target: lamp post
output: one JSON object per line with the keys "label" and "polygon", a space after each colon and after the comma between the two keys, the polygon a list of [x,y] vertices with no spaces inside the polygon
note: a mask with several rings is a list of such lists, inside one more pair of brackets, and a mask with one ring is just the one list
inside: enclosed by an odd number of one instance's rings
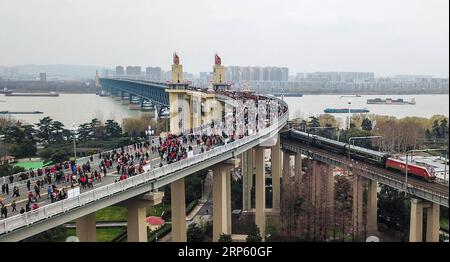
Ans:
{"label": "lamp post", "polygon": [[351,104],[351,100],[349,100],[348,103],[348,128],[346,129],[350,129],[351,125],[350,123],[351,121],[351,113],[350,115],[351,109],[350,110]]}
{"label": "lamp post", "polygon": [[339,128],[337,127],[306,127],[305,125],[305,129],[308,129],[308,131],[311,129],[333,129],[338,131],[336,133],[337,137],[337,141],[339,141]]}
{"label": "lamp post", "polygon": [[144,131],[146,132],[145,133],[149,138],[149,145],[151,145],[151,139],[154,134],[154,130],[152,129],[151,125],[148,125],[148,129]]}
{"label": "lamp post", "polygon": [[[405,171],[405,192],[408,193],[408,157],[409,153],[422,152],[430,152],[441,151],[441,152],[445,150],[446,151],[448,150],[448,148],[446,149],[430,149],[414,150],[409,150],[406,152]],[[444,182],[445,184],[447,179],[446,176],[446,165],[448,154],[446,153],[446,159],[444,165]]]}
{"label": "lamp post", "polygon": [[76,152],[76,133],[77,129],[75,123],[73,123],[72,127],[73,133],[74,153],[74,161],[76,162],[77,155]]}
{"label": "lamp post", "polygon": [[363,137],[353,137],[349,138],[348,143],[348,154],[349,164],[350,166],[351,156],[350,152],[351,146],[351,141],[357,140],[360,139],[372,139],[381,138],[382,140],[382,149],[383,147],[384,141],[384,137],[382,136],[365,136]]}

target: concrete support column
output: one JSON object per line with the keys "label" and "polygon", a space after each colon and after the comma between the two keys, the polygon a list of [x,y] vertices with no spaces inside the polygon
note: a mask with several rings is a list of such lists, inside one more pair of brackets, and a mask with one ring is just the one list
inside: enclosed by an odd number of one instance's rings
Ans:
{"label": "concrete support column", "polygon": [[434,203],[430,203],[430,207],[427,208],[426,235],[426,242],[439,242],[440,217],[440,208],[438,204]]}
{"label": "concrete support column", "polygon": [[244,158],[242,163],[244,173],[243,182],[243,210],[249,211],[252,207],[252,195],[253,179],[254,159],[253,155],[254,153],[253,149],[250,149],[244,153]]}
{"label": "concrete support column", "polygon": [[372,180],[368,180],[367,201],[367,230],[368,234],[376,234],[378,230],[377,225],[377,182]]}
{"label": "concrete support column", "polygon": [[76,230],[77,236],[80,242],[96,242],[96,222],[95,213],[91,213],[91,214],[86,215],[77,219],[76,220]]}
{"label": "concrete support column", "polygon": [[353,200],[352,210],[353,220],[353,231],[354,237],[358,238],[358,237],[362,236],[360,234],[363,228],[363,192],[364,188],[362,183],[363,179],[362,177],[356,174],[353,174],[352,192]]}
{"label": "concrete support column", "polygon": [[226,172],[226,213],[226,222],[227,228],[226,226],[227,232],[226,230],[227,234],[231,234],[232,233],[231,218],[231,174],[228,170],[228,172]]}
{"label": "concrete support column", "polygon": [[272,207],[273,211],[280,211],[280,179],[282,170],[281,161],[280,139],[279,135],[278,134],[277,142],[271,149],[271,153],[272,185],[272,190],[273,194],[272,199],[273,199],[272,203]]}
{"label": "concrete support column", "polygon": [[286,184],[288,183],[290,176],[290,154],[286,152],[283,152],[283,166],[282,173],[283,183]]}
{"label": "concrete support column", "polygon": [[255,224],[259,227],[261,235],[264,240],[265,236],[265,228],[266,224],[265,213],[265,176],[264,153],[264,147],[255,147],[255,160],[256,170],[255,181],[256,179],[255,188],[255,204],[256,208],[255,217]]}
{"label": "concrete support column", "polygon": [[222,233],[227,234],[231,234],[231,202],[230,185],[231,181],[230,172],[230,168],[225,165],[218,165],[213,168],[213,241],[217,242],[219,238]]}
{"label": "concrete support column", "polygon": [[423,238],[423,202],[419,199],[412,198],[411,200],[411,204],[410,225],[410,236],[409,238],[410,242],[422,242]]}
{"label": "concrete support column", "polygon": [[301,154],[296,154],[295,157],[295,176],[296,178],[300,178],[302,173],[302,161]]}
{"label": "concrete support column", "polygon": [[172,224],[172,242],[187,242],[186,227],[186,217],[185,194],[185,185],[184,178],[183,178],[171,183],[171,202]]}
{"label": "concrete support column", "polygon": [[147,232],[146,211],[146,207],[136,202],[130,202],[127,206],[127,212],[128,216],[127,223],[127,242],[147,242],[148,238],[147,237]]}
{"label": "concrete support column", "polygon": [[330,226],[334,224],[335,222],[335,191],[334,184],[335,186],[334,179],[333,169],[331,165],[326,165],[325,171],[326,187],[326,214],[328,222],[326,225],[329,224]]}

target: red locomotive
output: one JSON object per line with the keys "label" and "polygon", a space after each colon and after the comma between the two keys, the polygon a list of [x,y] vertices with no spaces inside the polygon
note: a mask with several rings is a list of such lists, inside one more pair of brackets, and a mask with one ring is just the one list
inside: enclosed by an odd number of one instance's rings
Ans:
{"label": "red locomotive", "polygon": [[[408,163],[408,175],[413,175],[417,177],[420,177],[424,179],[429,182],[433,182],[436,178],[434,169],[432,168],[427,168],[422,166],[411,164]],[[386,168],[394,169],[403,172],[401,173],[406,173],[406,163],[403,161],[397,159],[391,158],[387,158],[386,163]]]}

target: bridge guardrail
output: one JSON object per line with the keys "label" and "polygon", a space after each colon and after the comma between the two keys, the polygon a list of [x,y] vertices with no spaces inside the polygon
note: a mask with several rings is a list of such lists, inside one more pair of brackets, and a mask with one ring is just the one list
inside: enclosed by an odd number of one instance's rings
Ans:
{"label": "bridge guardrail", "polygon": [[197,163],[202,162],[241,146],[266,135],[276,130],[287,122],[289,111],[287,111],[279,118],[277,123],[265,128],[254,134],[234,141],[222,146],[217,147],[205,152],[159,168],[153,169],[147,172],[119,181],[115,183],[103,186],[81,194],[76,197],[63,200],[49,204],[32,211],[10,217],[0,221],[0,235],[31,224],[35,223],[53,216],[87,204],[102,198],[106,197],[135,186],[162,178]]}
{"label": "bridge guardrail", "polygon": [[[2,177],[0,180],[0,186],[3,184],[7,184],[11,189],[15,186],[20,187],[26,185],[27,181],[34,182],[41,179],[45,176],[44,174],[39,176],[37,174],[37,169],[32,169],[35,173],[35,177],[29,177],[28,179],[20,180],[17,179],[22,175],[32,170],[29,170],[22,172],[17,173],[13,175],[13,181],[16,180],[18,181],[12,183],[8,183],[9,179],[9,176]],[[91,155],[94,161],[90,163],[95,163],[100,161],[99,152],[94,154],[78,158],[75,162],[82,163],[86,163],[90,160]],[[201,126],[192,129],[193,133],[195,134],[209,127],[211,123],[209,122]],[[121,148],[117,148],[115,149],[109,150],[101,152],[103,154],[101,155],[111,153],[115,150],[119,152]],[[133,149],[133,145],[128,145],[123,147],[126,153]],[[68,169],[63,169],[64,172],[71,172],[70,168]],[[159,138],[155,138],[151,140],[156,143]],[[190,130],[186,129],[179,133],[186,132],[190,132]]]}
{"label": "bridge guardrail", "polygon": [[[360,175],[367,178],[372,179],[386,185],[390,186],[399,190],[405,190],[405,181],[379,173],[371,169],[365,165],[362,165],[354,169],[356,169],[361,172]],[[432,191],[426,188],[414,185],[408,182],[408,193],[439,204],[448,207],[448,198],[444,195]],[[324,162],[333,164],[337,166],[346,166],[349,164],[344,161],[338,159],[331,156],[326,155],[326,156],[316,152],[313,152],[313,157],[318,160]],[[296,147],[287,142],[282,144],[283,148],[297,153]],[[309,151],[309,149],[304,149],[305,152]],[[353,168],[352,163],[349,167]]]}

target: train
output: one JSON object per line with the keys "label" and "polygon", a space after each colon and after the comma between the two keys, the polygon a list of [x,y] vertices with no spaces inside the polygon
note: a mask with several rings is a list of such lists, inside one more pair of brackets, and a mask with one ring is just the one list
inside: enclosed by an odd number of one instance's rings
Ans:
{"label": "train", "polygon": [[[358,146],[350,145],[346,143],[299,131],[290,129],[292,130],[283,134],[284,138],[292,138],[303,143],[335,153],[347,156],[357,160],[405,174],[406,172],[406,163],[403,161],[398,159],[392,158],[389,153],[376,151]],[[425,167],[408,163],[408,175],[414,176],[422,179],[428,182],[434,182],[436,178],[435,171],[432,167]]]}

